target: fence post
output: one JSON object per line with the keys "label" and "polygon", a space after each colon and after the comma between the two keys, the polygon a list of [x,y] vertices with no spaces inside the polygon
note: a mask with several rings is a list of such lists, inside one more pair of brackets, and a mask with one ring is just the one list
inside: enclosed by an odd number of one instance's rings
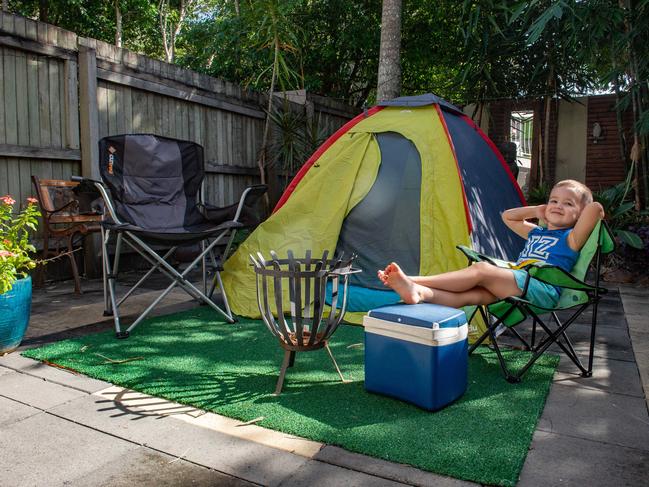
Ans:
{"label": "fence post", "polygon": [[[79,61],[78,65],[79,73],[79,92],[81,164],[81,175],[94,179],[100,179],[98,146],[99,134],[99,122],[97,96],[97,71],[96,50],[86,45],[89,40],[84,38],[79,38],[78,55]],[[100,256],[99,252],[100,246],[100,237],[94,233],[85,240],[84,258],[86,266],[86,272],[89,277],[96,277],[101,275]]]}
{"label": "fence post", "polygon": [[79,91],[80,123],[81,167],[81,172],[83,176],[95,179],[99,179],[98,153],[99,123],[97,95],[97,66],[95,49],[80,44],[83,39],[80,38],[79,53]]}

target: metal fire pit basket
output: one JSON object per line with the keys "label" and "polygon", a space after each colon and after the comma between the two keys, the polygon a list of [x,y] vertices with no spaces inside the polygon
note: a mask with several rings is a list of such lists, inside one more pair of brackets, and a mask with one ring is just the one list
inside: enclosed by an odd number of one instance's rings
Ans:
{"label": "metal fire pit basket", "polygon": [[[307,250],[305,258],[296,259],[290,250],[287,259],[279,259],[274,251],[270,252],[271,260],[266,260],[260,252],[255,256],[249,255],[256,274],[258,305],[264,322],[272,334],[279,340],[279,344],[286,350],[275,391],[276,396],[281,392],[287,368],[293,366],[296,352],[316,350],[325,347],[341,379],[344,379],[328,345],[328,341],[339,325],[345,313],[347,301],[348,275],[361,271],[352,269],[353,254],[350,258],[337,257],[328,261],[328,251],[324,251],[322,258],[311,258],[311,250]],[[291,319],[287,319],[284,314],[283,289],[289,290]],[[331,305],[325,302],[326,290],[329,283],[331,284]],[[271,289],[274,296],[268,296]]]}

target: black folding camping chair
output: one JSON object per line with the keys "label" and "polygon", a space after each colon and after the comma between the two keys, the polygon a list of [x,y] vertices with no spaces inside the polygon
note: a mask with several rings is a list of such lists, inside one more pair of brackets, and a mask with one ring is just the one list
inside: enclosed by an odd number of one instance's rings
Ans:
{"label": "black folding camping chair", "polygon": [[[99,142],[101,182],[95,181],[105,203],[105,216],[102,225],[102,249],[105,286],[105,315],[113,314],[117,338],[127,338],[129,334],[176,285],[180,286],[191,296],[216,310],[231,324],[234,320],[221,281],[221,265],[230,249],[237,230],[247,226],[241,219],[266,190],[266,185],[251,186],[245,190],[236,205],[221,209],[203,205],[202,185],[204,177],[203,148],[199,144],[148,134],[130,134],[105,137]],[[156,270],[171,278],[171,283],[137,318],[126,330],[122,331],[118,307]],[[123,244],[127,245],[144,258],[153,267],[118,300],[116,294],[116,283]],[[198,254],[181,273],[169,261],[178,247],[201,244]],[[205,264],[206,258],[210,258],[214,266],[214,281],[222,293],[223,309],[211,299],[213,289],[207,294]],[[189,273],[203,263],[203,291],[188,280]],[[116,238],[113,263],[109,255],[109,243],[114,234]],[[225,245],[219,259],[215,253]],[[165,248],[159,253],[155,248]]]}

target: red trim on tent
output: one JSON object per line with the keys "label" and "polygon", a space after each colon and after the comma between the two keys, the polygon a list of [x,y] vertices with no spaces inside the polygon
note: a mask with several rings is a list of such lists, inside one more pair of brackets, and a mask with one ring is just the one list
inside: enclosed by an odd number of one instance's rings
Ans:
{"label": "red trim on tent", "polygon": [[523,206],[527,206],[527,203],[522,191],[508,165],[501,153],[490,138],[480,129],[470,117],[463,115],[462,117],[465,121],[468,124],[477,131],[477,132],[489,146],[493,150],[517,191]]}
{"label": "red trim on tent", "polygon": [[464,187],[464,183],[460,169],[453,141],[451,137],[440,107],[437,103],[435,107],[441,122],[448,141],[450,145],[456,166],[457,172],[461,182],[461,187],[466,218],[468,229],[469,234],[471,234],[473,228],[472,221],[469,210],[468,202],[465,191]]}
{"label": "red trim on tent", "polygon": [[344,125],[324,142],[312,155],[300,169],[288,186],[284,192],[273,210],[273,213],[277,212],[285,203],[299,183],[308,171],[329,147],[332,145],[350,129],[364,119],[378,112],[385,107],[375,106],[353,118]]}

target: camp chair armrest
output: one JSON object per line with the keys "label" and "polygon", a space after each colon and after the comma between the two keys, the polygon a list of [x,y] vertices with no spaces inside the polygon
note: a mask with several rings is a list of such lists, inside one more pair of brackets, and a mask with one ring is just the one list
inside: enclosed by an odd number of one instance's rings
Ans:
{"label": "camp chair armrest", "polygon": [[522,304],[526,306],[531,306],[535,308],[542,309],[546,311],[552,311],[556,310],[556,306],[545,307],[537,303],[534,303],[528,300],[521,296],[512,296],[504,299],[504,301],[513,304]]}
{"label": "camp chair armrest", "polygon": [[511,267],[509,262],[499,259],[493,257],[487,256],[468,247],[461,245],[455,247],[460,250],[467,258],[471,262],[487,262],[498,267],[507,268]]}
{"label": "camp chair armrest", "polygon": [[251,210],[258,200],[267,190],[267,185],[254,185],[246,188],[243,192],[238,202],[227,206],[220,207],[202,202],[197,203],[199,210],[206,219],[213,223],[219,224],[230,221],[240,225],[236,228],[241,228],[254,226],[259,222]]}
{"label": "camp chair armrest", "polygon": [[234,218],[232,219],[236,222],[239,222],[241,214],[245,206],[252,206],[268,191],[268,186],[264,184],[260,184],[247,187],[242,194],[239,201]]}
{"label": "camp chair armrest", "polygon": [[544,283],[563,288],[588,292],[595,292],[604,293],[608,290],[604,288],[593,286],[582,281],[563,269],[553,265],[542,263],[537,263],[527,266],[525,269],[532,277]]}

